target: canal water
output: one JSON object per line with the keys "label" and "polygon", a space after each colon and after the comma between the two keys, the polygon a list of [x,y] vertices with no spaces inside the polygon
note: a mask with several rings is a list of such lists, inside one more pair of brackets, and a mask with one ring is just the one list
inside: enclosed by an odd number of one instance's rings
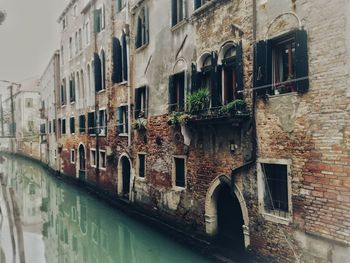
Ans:
{"label": "canal water", "polygon": [[31,162],[13,157],[0,156],[0,250],[0,263],[13,263],[17,262],[36,263],[53,263],[57,262],[68,263],[144,263],[168,262],[185,263],[206,263],[208,260],[150,228],[141,224],[84,192],[49,175],[45,169]]}

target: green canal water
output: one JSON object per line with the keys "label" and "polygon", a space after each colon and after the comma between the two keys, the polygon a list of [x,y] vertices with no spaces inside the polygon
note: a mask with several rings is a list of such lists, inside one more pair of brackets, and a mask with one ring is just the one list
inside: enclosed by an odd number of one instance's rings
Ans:
{"label": "green canal water", "polygon": [[83,191],[50,176],[44,168],[26,160],[10,157],[0,156],[0,177],[1,181],[0,194],[0,263],[13,263],[17,262],[38,263],[46,262],[51,263],[59,262],[66,263],[135,263],[175,262],[204,263],[209,262],[208,260],[152,229],[130,218]]}

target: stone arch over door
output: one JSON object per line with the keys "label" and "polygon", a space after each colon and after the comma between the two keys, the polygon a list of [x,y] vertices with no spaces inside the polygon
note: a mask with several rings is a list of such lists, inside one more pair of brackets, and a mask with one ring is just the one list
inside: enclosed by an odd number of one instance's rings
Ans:
{"label": "stone arch over door", "polygon": [[130,200],[131,196],[131,194],[130,196],[132,186],[131,182],[133,181],[132,170],[132,164],[129,156],[125,153],[120,156],[118,163],[118,177],[117,188],[117,192],[119,196],[124,197]]}
{"label": "stone arch over door", "polygon": [[[206,233],[210,236],[214,237],[218,232],[218,225],[217,202],[217,190],[222,186],[226,184],[231,188],[231,178],[222,175],[215,178],[212,182],[207,192],[205,202],[205,217]],[[243,220],[244,224],[242,228],[244,240],[244,246],[247,247],[250,245],[249,222],[248,210],[243,196],[237,185],[234,185],[234,193],[239,203],[241,210]]]}

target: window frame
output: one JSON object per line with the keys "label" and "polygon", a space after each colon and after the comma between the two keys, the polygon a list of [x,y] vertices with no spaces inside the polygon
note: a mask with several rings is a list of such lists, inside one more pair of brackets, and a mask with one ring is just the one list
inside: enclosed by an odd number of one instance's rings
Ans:
{"label": "window frame", "polygon": [[67,133],[67,131],[66,118],[62,118],[61,121],[61,133],[62,135],[66,135]]}
{"label": "window frame", "polygon": [[[117,118],[117,130],[118,136],[128,136],[129,122],[130,121],[128,118],[128,105],[121,105],[117,108],[118,113]],[[120,122],[119,113],[120,110],[122,110],[122,114],[123,122]],[[121,128],[119,127],[122,127],[122,131],[121,133]]]}
{"label": "window frame", "polygon": [[[186,77],[186,71],[184,70],[174,74],[169,77],[169,97],[168,101],[169,109],[168,109],[170,113],[175,111],[176,112],[184,112],[186,109],[186,88],[187,84]],[[183,90],[181,93],[179,86],[181,76],[182,78],[183,76],[183,81],[182,86]],[[182,100],[183,98],[182,104],[180,101],[181,97],[180,94],[182,95]],[[176,99],[176,104],[175,102]]]}
{"label": "window frame", "polygon": [[[292,203],[292,177],[291,170],[292,160],[288,159],[259,158],[257,162],[257,173],[258,189],[259,211],[261,215],[266,219],[273,222],[287,225],[292,222],[293,218]],[[263,164],[267,164],[286,165],[287,167],[287,188],[288,208],[288,212],[285,212],[285,216],[280,216],[280,213],[271,213],[265,209],[265,200],[266,186],[265,175],[262,166]],[[280,211],[279,209],[275,211]]]}
{"label": "window frame", "polygon": [[74,135],[75,133],[75,118],[74,116],[70,116],[69,120],[70,134]]}
{"label": "window frame", "polygon": [[[140,9],[137,16],[136,17],[136,27],[135,40],[135,48],[136,50],[140,50],[149,45],[149,18],[148,9],[147,5],[143,5]],[[140,23],[138,22],[141,21]]]}
{"label": "window frame", "polygon": [[70,162],[71,164],[75,164],[76,160],[75,151],[75,149],[71,149],[70,154]]}
{"label": "window frame", "polygon": [[[137,178],[141,180],[145,180],[146,178],[146,158],[147,154],[144,152],[138,152],[137,155],[136,165],[137,173]],[[144,156],[144,163],[143,170],[144,168],[143,174],[144,172],[143,176],[140,176],[140,156]]]}
{"label": "window frame", "polygon": [[[106,170],[107,168],[107,155],[106,150],[101,150],[100,148],[99,153],[99,169],[102,170]],[[104,158],[102,158],[102,154],[100,153],[104,153]],[[102,164],[103,164],[102,160],[104,160],[104,164],[106,165],[102,166]]]}
{"label": "window frame", "polygon": [[[96,148],[90,148],[90,166],[94,168],[98,167],[97,166],[97,161]],[[94,161],[94,162],[91,161],[95,160]],[[93,153],[94,151],[94,154]],[[94,159],[93,157],[94,156]]]}
{"label": "window frame", "polygon": [[[105,108],[100,108],[98,112],[99,112],[98,121],[98,135],[101,136],[106,136],[107,134],[107,109]],[[104,127],[103,125],[101,129],[101,126],[101,112],[104,112]],[[102,134],[101,130],[102,129],[104,129],[104,131]]]}

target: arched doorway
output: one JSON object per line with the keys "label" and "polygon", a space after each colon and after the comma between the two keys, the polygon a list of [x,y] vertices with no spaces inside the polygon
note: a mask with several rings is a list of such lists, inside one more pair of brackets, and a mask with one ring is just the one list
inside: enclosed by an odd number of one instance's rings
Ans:
{"label": "arched doorway", "polygon": [[218,176],[212,183],[207,193],[205,207],[206,233],[221,245],[227,246],[231,249],[240,252],[245,250],[243,249],[250,244],[249,229],[249,220],[247,208],[242,194],[236,185],[232,190],[230,178],[225,176]]}
{"label": "arched doorway", "polygon": [[130,187],[131,169],[131,165],[130,161],[128,157],[124,155],[120,158],[118,168],[118,194],[122,197],[129,199]]}
{"label": "arched doorway", "polygon": [[86,167],[85,152],[85,148],[83,144],[82,143],[79,147],[78,151],[79,153],[79,179],[81,180],[85,180],[86,178]]}

